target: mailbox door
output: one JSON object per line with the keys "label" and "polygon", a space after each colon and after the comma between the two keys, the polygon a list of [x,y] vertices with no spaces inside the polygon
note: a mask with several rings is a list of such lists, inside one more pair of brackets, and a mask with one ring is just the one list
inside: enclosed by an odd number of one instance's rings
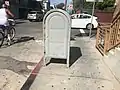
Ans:
{"label": "mailbox door", "polygon": [[54,58],[65,58],[66,60],[68,52],[69,35],[70,30],[69,29],[69,21],[67,17],[62,13],[58,12],[53,12],[55,13],[51,13],[46,19],[45,26],[46,27],[45,30],[45,47],[46,45],[45,50],[46,56]]}

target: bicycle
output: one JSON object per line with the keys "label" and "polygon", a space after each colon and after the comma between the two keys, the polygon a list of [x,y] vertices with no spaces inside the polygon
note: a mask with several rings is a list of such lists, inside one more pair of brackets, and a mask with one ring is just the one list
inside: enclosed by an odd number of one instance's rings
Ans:
{"label": "bicycle", "polygon": [[1,47],[4,41],[4,36],[3,32],[0,31],[0,47]]}
{"label": "bicycle", "polygon": [[14,37],[15,37],[15,32],[16,34],[14,26],[10,24],[9,26],[0,25],[1,31],[0,32],[1,36],[0,40],[1,42],[0,43],[0,47],[1,47],[5,39],[6,39],[8,45],[11,45],[11,43]]}

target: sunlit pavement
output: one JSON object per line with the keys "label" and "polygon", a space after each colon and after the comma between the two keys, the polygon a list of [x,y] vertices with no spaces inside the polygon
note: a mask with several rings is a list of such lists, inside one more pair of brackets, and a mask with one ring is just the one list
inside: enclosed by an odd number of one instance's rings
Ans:
{"label": "sunlit pavement", "polygon": [[39,24],[39,22],[33,22],[33,23],[23,20],[25,21],[19,21],[19,23],[15,26],[16,30],[16,36],[11,46],[6,45],[6,42],[4,42],[4,44],[0,49],[0,90],[20,90],[20,89],[25,82],[29,76],[31,72],[35,67],[39,61],[40,61],[43,56],[43,45],[40,37],[43,37],[39,35],[42,35],[41,31],[43,31],[38,27],[40,27]]}
{"label": "sunlit pavement", "polygon": [[[96,50],[95,45],[95,37],[90,39],[89,37],[75,37],[74,40],[71,40],[71,44],[70,61],[71,65],[70,68],[67,68],[64,60],[60,59],[51,59],[51,63],[49,64],[45,67],[41,68],[37,74],[36,78],[32,81],[30,86],[26,88],[29,90],[119,90],[118,87],[120,88],[119,83],[118,83],[109,69],[104,63],[102,59],[104,59],[103,58],[100,53]],[[21,88],[23,89],[21,90],[27,90],[25,89]]]}

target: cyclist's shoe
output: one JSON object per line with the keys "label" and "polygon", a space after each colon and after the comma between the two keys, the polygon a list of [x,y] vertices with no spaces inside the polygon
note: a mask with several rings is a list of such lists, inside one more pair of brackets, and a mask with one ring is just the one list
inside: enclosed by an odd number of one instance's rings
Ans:
{"label": "cyclist's shoe", "polygon": [[10,42],[7,43],[10,47],[11,43]]}

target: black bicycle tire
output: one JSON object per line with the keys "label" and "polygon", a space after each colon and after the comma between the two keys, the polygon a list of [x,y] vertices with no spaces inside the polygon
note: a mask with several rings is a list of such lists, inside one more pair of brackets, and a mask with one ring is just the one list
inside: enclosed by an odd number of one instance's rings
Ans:
{"label": "black bicycle tire", "polygon": [[11,38],[10,36],[11,40],[15,37],[16,31],[14,27],[11,27],[10,30],[10,35],[11,33],[11,29],[14,33],[12,36]]}
{"label": "black bicycle tire", "polygon": [[4,40],[4,36],[3,32],[0,32],[0,33],[2,36],[3,37],[1,43],[0,44],[0,48],[3,44]]}

